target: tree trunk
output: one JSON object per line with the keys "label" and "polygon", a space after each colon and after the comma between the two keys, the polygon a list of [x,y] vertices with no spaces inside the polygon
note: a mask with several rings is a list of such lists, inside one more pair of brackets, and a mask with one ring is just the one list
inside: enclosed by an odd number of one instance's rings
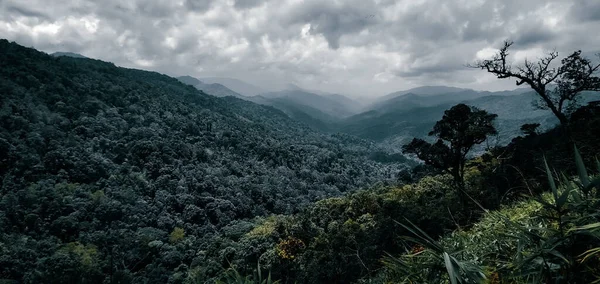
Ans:
{"label": "tree trunk", "polygon": [[565,114],[562,113],[558,111],[555,111],[553,110],[554,115],[559,119],[561,125],[564,126],[568,125],[569,121]]}

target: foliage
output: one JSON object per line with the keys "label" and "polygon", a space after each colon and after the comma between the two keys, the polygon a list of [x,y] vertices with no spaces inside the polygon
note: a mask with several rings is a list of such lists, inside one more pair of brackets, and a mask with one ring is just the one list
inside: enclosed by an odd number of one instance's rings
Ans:
{"label": "foliage", "polygon": [[169,236],[169,240],[171,243],[175,243],[180,241],[184,238],[185,234],[184,229],[176,226]]}
{"label": "foliage", "polygon": [[460,190],[464,190],[464,173],[467,156],[474,145],[484,142],[488,136],[497,133],[492,121],[498,116],[494,114],[489,114],[485,111],[462,104],[458,104],[445,112],[441,120],[436,123],[429,135],[437,137],[437,141],[433,144],[418,138],[414,138],[411,142],[403,147],[403,152],[415,154],[427,164],[445,171],[453,176],[455,184]]}
{"label": "foliage", "polygon": [[[230,263],[243,275],[251,273],[254,268],[250,264],[258,262],[263,267],[270,270],[274,278],[287,282],[310,283],[349,283],[375,275],[381,268],[380,260],[385,251],[396,252],[400,245],[397,239],[398,234],[406,230],[392,221],[406,216],[433,236],[439,236],[452,230],[458,222],[463,225],[470,215],[464,214],[455,192],[449,190],[452,180],[449,175],[427,176],[416,183],[399,186],[374,188],[367,191],[361,191],[342,197],[324,199],[294,215],[274,215],[256,220],[254,227],[236,241],[223,239],[223,245],[231,249],[226,261]],[[208,256],[218,253],[218,249],[205,251]],[[198,275],[197,279],[205,279]]]}
{"label": "foliage", "polygon": [[228,270],[225,274],[226,274],[223,279],[216,282],[218,284],[275,284],[280,282],[278,281],[273,281],[271,277],[271,273],[270,272],[265,280],[262,275],[262,270],[259,264],[256,271],[252,277],[248,276],[244,277],[233,267]]}
{"label": "foliage", "polygon": [[[406,157],[385,151],[370,142],[342,134],[324,135],[296,122],[275,109],[232,98],[215,98],[161,74],[121,68],[96,60],[51,56],[0,40],[0,228],[0,280],[35,283],[211,283],[218,280],[239,283],[273,283],[270,277],[263,278],[261,266],[285,283],[375,283],[407,276],[453,282],[481,279],[482,272],[489,281],[524,281],[528,277],[561,277],[566,281],[589,280],[598,265],[598,233],[596,180],[589,178],[581,164],[590,162],[600,142],[600,107],[592,104],[571,114],[569,136],[578,141],[582,154],[577,156],[577,167],[564,161],[571,147],[562,129],[515,139],[508,147],[497,147],[475,159],[465,160],[470,147],[492,132],[493,115],[461,107],[449,113],[431,133],[441,140],[433,154],[449,157],[454,146],[464,159],[459,166],[452,166],[448,157],[446,169],[460,169],[465,192],[476,202],[464,203],[453,188],[454,177],[423,165],[408,170]],[[540,202],[527,201],[495,213],[490,211],[480,223],[472,224],[483,213],[527,193],[537,194],[544,188],[556,188],[555,193],[542,195]],[[539,169],[545,154],[566,176],[578,173],[578,180],[556,182]],[[393,256],[406,252],[416,257],[399,257],[387,264],[404,265],[401,270],[383,269],[381,259],[386,252]],[[397,237],[417,233],[419,245]],[[452,235],[433,241],[457,228]],[[464,119],[467,112],[478,119]],[[401,225],[393,220],[411,220]],[[411,272],[399,276],[393,272]]]}
{"label": "foliage", "polygon": [[[0,39],[0,213],[0,279],[12,279],[25,283],[45,283],[53,279],[64,282],[181,283],[193,271],[202,271],[204,276],[213,279],[225,268],[232,249],[226,244],[236,241],[251,229],[250,220],[254,217],[298,212],[315,201],[353,191],[378,182],[393,182],[397,172],[406,166],[396,163],[378,163],[369,157],[370,153],[381,150],[372,143],[343,134],[327,135],[312,130],[275,109],[233,98],[215,98],[162,74],[117,67],[113,64],[96,60],[66,57],[55,57]],[[88,257],[76,250],[65,253],[64,246],[77,242],[87,249],[94,246],[96,251]]]}
{"label": "foliage", "polygon": [[283,259],[294,259],[298,253],[306,247],[303,241],[299,239],[292,237],[288,237],[287,239],[280,241],[277,245],[276,250],[279,257]]}
{"label": "foliage", "polygon": [[589,178],[579,152],[575,147],[575,163],[578,170],[578,179],[569,180],[565,175],[561,175],[557,184],[550,168],[545,165],[551,192],[500,211],[490,212],[469,231],[459,231],[437,242],[416,227],[405,225],[418,238],[410,238],[411,242],[425,246],[416,252],[405,254],[399,257],[390,256],[386,262],[389,268],[388,277],[398,281],[408,279],[433,283],[443,283],[447,278],[453,283],[480,283],[476,276],[483,272],[496,283],[582,283],[589,282],[597,277],[600,260],[595,256],[600,245],[599,222],[597,211],[600,201],[598,197],[600,178]]}
{"label": "foliage", "polygon": [[538,123],[531,123],[529,124],[523,124],[520,129],[525,135],[536,135],[537,133],[537,128],[541,125]]}

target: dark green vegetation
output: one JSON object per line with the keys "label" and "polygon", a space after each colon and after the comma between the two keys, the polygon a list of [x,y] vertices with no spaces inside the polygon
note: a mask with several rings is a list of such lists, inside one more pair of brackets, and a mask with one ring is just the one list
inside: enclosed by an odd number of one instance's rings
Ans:
{"label": "dark green vegetation", "polygon": [[[600,262],[600,219],[597,214],[600,204],[600,177],[590,177],[576,147],[574,153],[578,177],[571,179],[564,175],[556,177],[546,162],[545,168],[551,192],[515,204],[497,211],[487,212],[482,220],[473,225],[469,230],[455,232],[437,241],[409,221],[403,227],[411,232],[411,237],[406,237],[407,243],[414,245],[399,257],[390,256],[385,261],[387,269],[386,274],[380,276],[397,282],[442,283],[449,281],[453,283],[598,283],[600,279],[598,275]],[[600,162],[597,162],[596,174],[600,172]]]}
{"label": "dark green vegetation", "polygon": [[[418,168],[405,175],[405,185],[376,187],[342,197],[323,200],[295,215],[277,215],[262,219],[243,234],[223,239],[224,245],[245,253],[231,259],[232,266],[248,275],[255,271],[257,262],[283,283],[446,283],[450,281],[448,267],[464,283],[524,283],[543,283],[550,279],[558,279],[558,283],[587,283],[593,281],[598,272],[597,259],[591,256],[582,261],[587,254],[593,255],[600,244],[597,233],[598,211],[597,189],[591,188],[599,182],[592,177],[585,181],[582,164],[591,165],[589,173],[598,174],[596,167],[597,148],[600,142],[600,106],[588,105],[572,114],[570,135],[582,152],[575,164],[573,144],[561,127],[542,134],[531,133],[515,139],[507,146],[494,148],[482,156],[467,161],[464,173],[464,192],[468,198],[464,203],[451,175]],[[551,183],[544,165],[544,154],[552,167],[553,178],[563,181]],[[557,198],[551,193],[555,187]]]}
{"label": "dark green vegetation", "polygon": [[466,202],[465,198],[462,192],[465,188],[465,168],[467,160],[467,156],[474,146],[483,143],[489,135],[498,134],[493,123],[497,116],[464,104],[459,104],[445,111],[443,118],[434,124],[434,128],[428,135],[437,137],[436,143],[430,143],[422,139],[415,138],[408,144],[403,147],[404,153],[414,154],[427,165],[432,166],[449,174],[453,177],[455,187],[460,191],[461,202]]}
{"label": "dark green vegetation", "polygon": [[[515,138],[506,146],[491,147],[482,155],[465,163],[464,159],[473,144],[482,142],[486,135],[494,132],[488,123],[495,117],[484,112],[475,116],[487,119],[471,120],[473,125],[484,127],[480,134],[469,138],[470,131],[448,117],[461,117],[450,109],[436,124],[432,133],[442,139],[445,146],[430,152],[443,159],[450,151],[454,142],[464,138],[474,143],[457,143],[467,146],[458,152],[462,158],[439,168],[449,170],[449,176],[428,168],[418,167],[401,175],[405,185],[374,188],[342,197],[323,200],[297,214],[266,218],[231,244],[239,251],[254,247],[251,254],[242,255],[231,262],[234,267],[249,273],[255,269],[249,263],[258,262],[284,283],[402,283],[587,283],[598,280],[598,254],[600,250],[598,204],[600,179],[594,177],[600,170],[596,157],[600,143],[600,105],[593,102],[568,114],[568,127],[561,126],[540,134],[536,121],[518,127],[525,136]],[[464,181],[457,183],[452,170],[457,167],[463,172],[457,175]],[[582,99],[593,100],[593,93],[581,93]],[[584,165],[596,165],[591,177]],[[551,162],[552,169],[547,165],[545,157]]]}
{"label": "dark green vegetation", "polygon": [[[396,102],[411,101],[421,106],[404,110],[400,104],[349,118],[360,130],[393,128],[378,140],[393,139],[406,118],[408,128],[426,135],[430,131],[444,143],[442,155],[461,155],[440,168],[422,164],[410,169],[404,155],[384,151],[374,144],[345,134],[325,135],[291,119],[283,111],[236,98],[210,96],[176,79],[156,73],[120,68],[102,61],[61,56],[56,58],[6,41],[0,43],[0,283],[12,280],[25,283],[241,283],[363,283],[513,283],[532,282],[585,283],[594,281],[598,270],[598,199],[596,159],[600,137],[600,105],[591,103],[568,115],[568,127],[543,129],[547,114],[512,120],[511,127],[523,134],[504,146],[489,145],[482,155],[469,159],[468,153],[497,127],[502,128],[502,114],[493,123],[496,113],[532,113],[522,107],[526,93],[470,98],[467,90],[440,88],[436,91],[452,91],[459,98],[431,106],[433,94],[402,94],[405,98],[392,97]],[[490,102],[485,112],[459,104],[467,96],[469,102]],[[374,124],[370,128],[355,122],[363,117]],[[582,93],[582,101],[590,100],[589,93]],[[453,175],[458,166],[460,182]],[[411,112],[427,119],[411,118]],[[573,141],[581,154],[575,154]]]}
{"label": "dark green vegetation", "polygon": [[[281,111],[229,97],[219,98],[207,95],[173,78],[156,73],[120,68],[102,61],[61,56],[55,57],[2,40],[0,44],[0,230],[0,279],[11,279],[31,283],[120,283],[179,283],[192,276],[189,272],[202,271],[202,277],[216,277],[240,254],[251,254],[253,247],[237,251],[223,245],[223,239],[234,240],[253,227],[249,218],[271,214],[289,214],[297,212],[312,202],[373,184],[393,180],[406,161],[402,156],[386,154],[370,155],[378,150],[372,143],[344,135],[323,135],[291,120]],[[388,163],[391,158],[404,160],[400,163]]]}

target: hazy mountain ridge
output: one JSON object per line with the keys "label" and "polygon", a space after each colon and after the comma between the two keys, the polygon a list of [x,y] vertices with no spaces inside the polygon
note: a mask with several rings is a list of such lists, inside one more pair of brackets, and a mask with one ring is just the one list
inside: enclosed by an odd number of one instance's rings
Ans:
{"label": "hazy mountain ridge", "polygon": [[[521,90],[501,92],[496,95],[491,95],[479,97],[480,92],[460,92],[452,94],[436,95],[428,97],[407,94],[390,100],[389,104],[384,104],[379,108],[353,116],[340,123],[340,131],[368,139],[378,141],[387,147],[398,148],[414,137],[427,138],[427,134],[431,128],[443,115],[444,111],[458,103],[464,103],[498,115],[495,123],[499,133],[497,137],[490,139],[490,143],[496,143],[500,145],[505,145],[515,137],[521,135],[520,126],[526,123],[541,123],[540,130],[547,129],[556,125],[558,121],[549,110],[540,109],[534,106],[534,102],[538,99],[535,93]],[[588,92],[580,104],[585,104],[589,101],[600,99],[600,93],[594,93]],[[458,98],[472,97],[466,100]],[[436,99],[431,102],[429,98]]]}
{"label": "hazy mountain ridge", "polygon": [[497,124],[500,133],[493,143],[505,144],[520,134],[520,125],[541,121],[541,130],[557,124],[550,112],[538,109],[532,105],[536,97],[528,88],[520,88],[513,90],[492,92],[442,86],[425,86],[392,93],[381,98],[361,112],[361,104],[345,96],[304,90],[296,85],[290,84],[287,90],[266,93],[256,96],[243,98],[259,104],[272,106],[282,111],[290,117],[316,130],[327,132],[341,132],[376,141],[390,149],[397,149],[413,137],[425,137],[433,124],[442,117],[444,111],[457,103],[465,103],[498,114]]}
{"label": "hazy mountain ridge", "polygon": [[206,84],[220,84],[237,93],[247,97],[259,95],[263,93],[267,92],[267,90],[247,82],[237,79],[233,78],[221,77],[203,77],[198,79]]}
{"label": "hazy mountain ridge", "polygon": [[492,92],[488,91],[478,91],[470,89],[440,86],[425,86],[397,92],[389,94],[378,99],[368,106],[366,110],[376,110],[381,111],[387,109],[407,109],[411,107],[419,107],[434,106],[437,104],[442,104],[448,102],[457,102],[474,99],[487,96],[505,96],[516,95],[532,91],[528,89],[522,88],[513,90]]}
{"label": "hazy mountain ridge", "polygon": [[355,102],[340,95],[320,95],[300,89],[298,90],[287,90],[283,91],[266,93],[261,96],[272,99],[286,100],[290,103],[294,103],[298,105],[307,106],[321,111],[334,117],[343,118],[350,116],[358,112],[359,108],[358,103]]}
{"label": "hazy mountain ridge", "polygon": [[[342,127],[342,131],[362,137],[383,141],[387,139],[403,143],[413,137],[424,137],[436,121],[441,118],[445,110],[460,102],[480,108],[499,115],[497,121],[504,121],[499,128],[501,135],[515,135],[521,122],[536,120],[544,116],[551,117],[551,113],[541,110],[536,110],[530,102],[535,98],[531,94],[508,96],[488,96],[471,99],[451,101],[447,101],[440,104],[426,105],[425,106],[414,103],[409,107],[405,108],[389,106],[368,112],[349,118]],[[415,96],[408,96],[408,101],[413,98],[422,99],[425,97]],[[515,121],[515,123],[509,123],[505,121]]]}
{"label": "hazy mountain ridge", "polygon": [[245,99],[246,97],[238,93],[233,91],[226,87],[222,85],[217,83],[207,84],[201,81],[196,78],[189,76],[182,76],[177,78],[178,80],[186,84],[191,85],[207,94],[212,95],[218,97],[222,97],[231,96],[240,98]]}

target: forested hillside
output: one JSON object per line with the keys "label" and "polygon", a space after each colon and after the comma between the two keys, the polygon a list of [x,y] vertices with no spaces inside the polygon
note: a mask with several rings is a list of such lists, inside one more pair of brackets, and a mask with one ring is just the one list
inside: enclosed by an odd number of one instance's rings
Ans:
{"label": "forested hillside", "polygon": [[[230,227],[221,240],[221,247],[230,247],[229,281],[237,283],[262,283],[256,275],[260,263],[264,276],[268,272],[282,283],[453,283],[548,283],[549,279],[557,279],[556,283],[590,283],[597,279],[600,221],[598,217],[600,165],[597,161],[600,138],[596,133],[600,130],[600,106],[591,103],[572,114],[570,131],[558,127],[544,133],[533,132],[516,138],[507,146],[497,147],[466,162],[463,193],[469,198],[461,201],[462,194],[455,186],[451,175],[417,167],[397,185],[372,188],[341,197],[322,200],[296,214],[272,216],[258,220],[243,230],[242,226]],[[201,267],[192,272],[192,278],[206,281],[207,270]],[[206,250],[207,255],[214,255],[217,248],[213,247]],[[574,151],[573,140],[580,151]]]}
{"label": "forested hillside", "polygon": [[345,135],[324,135],[292,120],[279,110],[230,97],[220,98],[209,96],[173,78],[157,73],[121,68],[102,61],[61,56],[55,57],[0,39],[0,229],[0,279],[15,280],[27,283],[179,283],[188,277],[188,270],[201,271],[208,277],[216,275],[227,266],[231,248],[219,246],[220,238],[232,231],[244,232],[252,226],[246,220],[258,216],[296,213],[311,202],[374,184],[395,181],[398,172],[407,166],[404,157],[379,151],[372,143]]}

